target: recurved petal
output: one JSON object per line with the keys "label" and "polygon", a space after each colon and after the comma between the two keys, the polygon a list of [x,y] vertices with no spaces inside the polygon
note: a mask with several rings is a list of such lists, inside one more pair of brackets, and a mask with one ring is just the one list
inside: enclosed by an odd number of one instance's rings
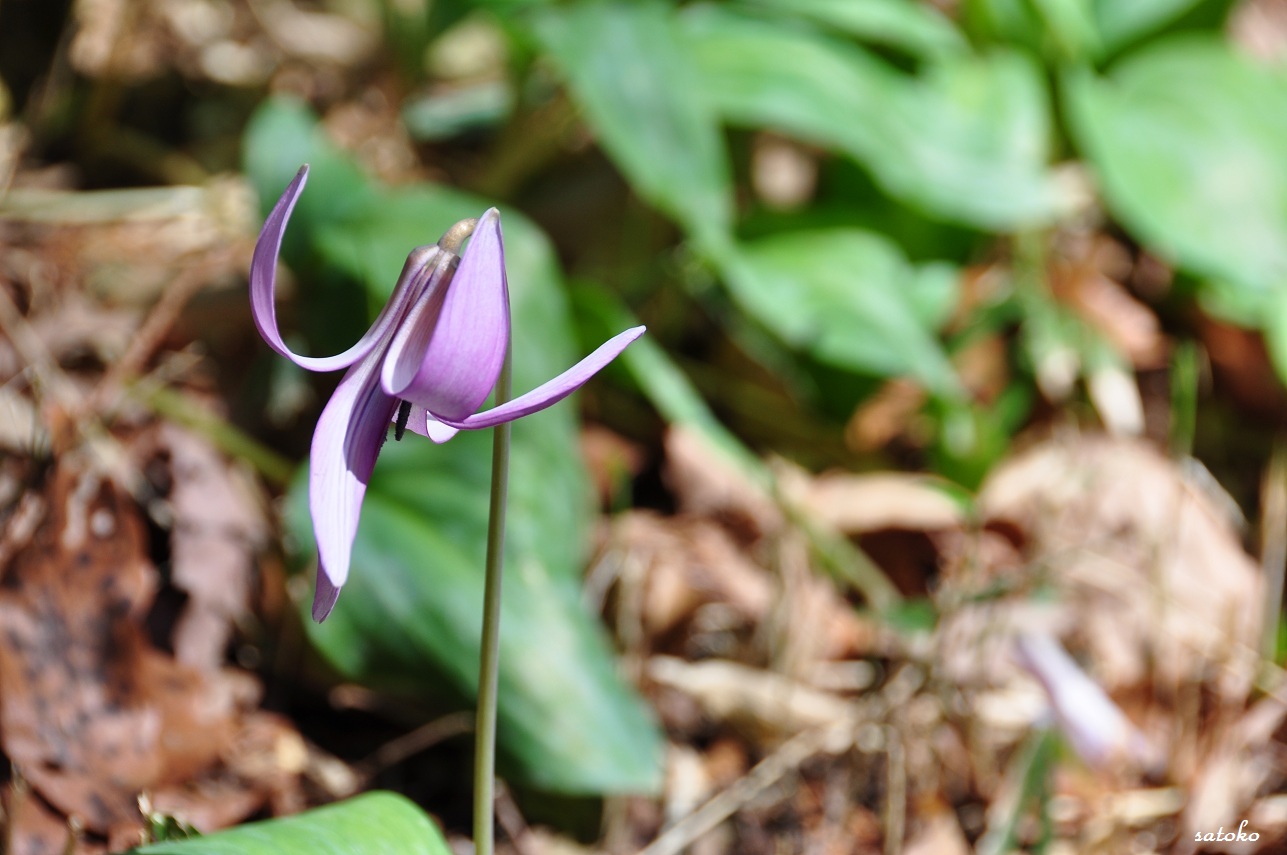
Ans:
{"label": "recurved petal", "polygon": [[393,294],[374,324],[358,342],[342,353],[328,357],[312,357],[296,354],[287,347],[279,332],[275,304],[275,274],[285,229],[291,213],[306,184],[309,167],[305,164],[288,186],[266,219],[253,253],[250,276],[250,293],[253,319],[261,335],[273,350],[304,368],[316,371],[330,371],[348,367],[370,352],[383,336],[387,335],[393,326],[424,287],[427,274],[426,268],[441,250],[436,246],[419,247],[409,255]]}
{"label": "recurved petal", "polygon": [[462,419],[478,410],[496,383],[509,339],[509,304],[499,212],[494,208],[487,211],[479,221],[451,281],[447,285],[440,310],[434,316],[428,312],[421,313],[413,346],[399,347],[397,341],[391,353],[392,366],[385,370],[385,388],[426,408],[441,419]]}
{"label": "recurved petal", "polygon": [[591,354],[560,375],[535,389],[500,406],[459,420],[448,418],[433,410],[432,415],[448,426],[463,429],[481,429],[522,417],[543,409],[561,400],[586,383],[590,378],[614,359],[630,344],[646,331],[646,327],[640,326],[623,332],[604,343]]}
{"label": "recurved petal", "polygon": [[309,500],[314,532],[319,554],[319,583],[314,605],[314,617],[320,621],[325,617],[346,580],[362,502],[372,472],[397,402],[382,391],[379,382],[379,359],[367,358],[349,369],[325,408],[315,429],[310,456]]}

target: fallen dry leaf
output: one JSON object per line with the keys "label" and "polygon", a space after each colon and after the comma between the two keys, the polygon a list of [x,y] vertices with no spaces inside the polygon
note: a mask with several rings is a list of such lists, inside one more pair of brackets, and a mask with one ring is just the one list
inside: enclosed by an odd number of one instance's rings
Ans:
{"label": "fallen dry leaf", "polygon": [[921,531],[958,528],[966,522],[966,510],[932,479],[907,473],[883,472],[871,474],[831,473],[808,479],[793,479],[788,493],[810,516],[839,531],[850,535],[890,529]]}
{"label": "fallen dry leaf", "polygon": [[[133,505],[112,485],[87,472],[77,474],[64,465],[54,475],[47,494],[48,516],[42,529],[6,570],[0,601],[0,621],[7,629],[0,649],[0,720],[6,753],[38,792],[64,813],[81,817],[87,829],[103,834],[140,821],[135,800],[138,790],[216,760],[228,708],[204,692],[189,698],[186,693],[202,687],[158,663],[141,632],[141,620],[156,587],[155,572],[145,558],[145,533]],[[179,700],[187,715],[175,715],[167,700]]]}
{"label": "fallen dry leaf", "polygon": [[694,515],[718,518],[735,533],[749,540],[780,528],[782,520],[780,511],[767,493],[711,447],[707,441],[697,432],[681,427],[673,427],[666,433],[665,444],[667,481],[675,494],[681,511]]}
{"label": "fallen dry leaf", "polygon": [[[16,550],[0,581],[0,724],[4,752],[36,794],[64,816],[75,817],[85,831],[112,841],[136,840],[143,825],[136,798],[144,791],[167,792],[212,786],[215,779],[225,780],[216,827],[239,821],[294,785],[299,764],[257,772],[234,763],[230,749],[260,727],[258,682],[248,674],[214,668],[201,670],[179,662],[152,646],[143,625],[157,588],[157,575],[147,557],[147,537],[138,507],[117,485],[78,465],[70,454],[51,473],[43,489],[43,519],[28,543]],[[287,741],[294,731],[279,722],[273,731]]]}
{"label": "fallen dry leaf", "polygon": [[931,816],[921,830],[909,840],[903,851],[903,855],[968,855],[972,851],[962,832],[959,822],[951,811],[944,811]]}
{"label": "fallen dry leaf", "polygon": [[159,424],[152,442],[144,444],[146,454],[163,454],[169,461],[171,488],[168,499],[172,518],[171,547],[171,583],[190,596],[174,632],[173,644],[178,661],[209,671],[222,664],[233,627],[248,610],[255,557],[267,536],[266,511],[251,482],[229,464],[207,440],[170,423]]}
{"label": "fallen dry leaf", "polygon": [[671,657],[655,656],[648,661],[647,674],[656,683],[680,690],[695,698],[706,714],[715,720],[746,728],[758,735],[790,736],[808,728],[833,724],[854,716],[854,707],[843,699],[811,688],[773,673],[729,661],[709,660],[694,663]]}

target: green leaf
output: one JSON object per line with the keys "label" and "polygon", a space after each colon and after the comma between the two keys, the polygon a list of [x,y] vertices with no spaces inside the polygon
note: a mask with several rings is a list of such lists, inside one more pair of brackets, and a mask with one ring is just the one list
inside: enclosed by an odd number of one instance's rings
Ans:
{"label": "green leaf", "polygon": [[1056,52],[1056,56],[1060,61],[1085,62],[1097,56],[1101,49],[1101,39],[1094,18],[1090,0],[1030,0],[1044,21],[1047,38]]}
{"label": "green leaf", "polygon": [[1070,61],[1079,62],[1094,58],[1101,52],[1102,42],[1096,23],[1092,0],[965,0],[960,17],[972,33],[1007,46],[1024,48],[1043,57],[1051,64],[1060,65]]}
{"label": "green leaf", "polygon": [[[499,744],[512,776],[542,789],[572,793],[651,791],[659,784],[661,739],[641,699],[616,674],[613,652],[597,620],[581,604],[579,582],[586,555],[591,514],[590,486],[578,451],[575,409],[566,402],[519,421],[512,432],[506,591],[503,604]],[[375,686],[440,697],[474,698],[477,680],[491,445],[487,432],[465,432],[441,447],[415,436],[386,444],[369,486],[354,551],[352,575],[332,616],[321,626],[308,621],[310,637],[321,653],[349,679]],[[390,192],[370,184],[361,204],[351,204],[343,217],[326,215],[325,199],[313,199],[316,215],[292,220],[287,233],[311,254],[363,284],[373,313],[386,302],[408,250],[432,242],[456,221],[483,213],[488,201],[427,183]],[[515,352],[515,393],[524,393],[576,362],[568,311],[552,249],[538,229],[517,213],[503,213]],[[291,133],[271,137],[289,150],[273,154],[283,164],[311,157],[335,158],[340,170],[353,167],[308,127],[306,114]],[[303,553],[312,556],[312,532],[307,510],[307,479],[302,472],[290,494],[288,524]],[[301,198],[300,206],[329,184],[320,168]],[[251,128],[279,122],[280,105],[273,103]]]}
{"label": "green leaf", "polygon": [[864,41],[903,49],[918,57],[931,58],[962,52],[967,49],[967,42],[948,18],[930,5],[910,0],[773,0],[746,0],[751,4],[813,20]]}
{"label": "green leaf", "polygon": [[702,8],[685,17],[685,30],[699,70],[702,92],[727,120],[740,125],[775,128],[847,154],[865,165],[882,188],[896,198],[944,219],[988,229],[1011,230],[1049,222],[1069,205],[1049,173],[1049,110],[1038,68],[1020,54],[999,52],[981,58],[965,55],[933,64],[920,76],[904,75],[857,47],[805,31],[738,17],[715,8]]}
{"label": "green leaf", "polygon": [[1076,139],[1094,167],[1112,214],[1145,244],[1188,270],[1238,287],[1261,292],[1287,286],[1287,84],[1282,77],[1236,55],[1219,40],[1193,37],[1168,40],[1129,58],[1106,79],[1082,73],[1067,80],[1066,103]]}
{"label": "green leaf", "polygon": [[247,824],[210,835],[149,845],[133,850],[134,855],[450,855],[451,850],[434,822],[414,804],[403,796],[387,792],[372,792],[332,805],[285,818]]}
{"label": "green leaf", "polygon": [[[256,111],[247,126],[243,142],[245,170],[259,196],[261,211],[266,214],[304,163],[311,165],[308,187],[298,202],[292,216],[292,227],[295,232],[308,232],[317,224],[342,221],[371,205],[376,195],[375,188],[353,161],[326,139],[312,111],[297,99],[287,96],[268,98]],[[288,230],[287,239],[292,241],[293,233]]]}
{"label": "green leaf", "polygon": [[1125,2],[1118,0],[1093,0],[1094,12],[1100,34],[1108,48],[1115,49],[1160,28],[1202,2],[1204,0],[1132,0]]}
{"label": "green leaf", "polygon": [[587,0],[542,13],[535,18],[535,30],[550,58],[560,67],[591,129],[637,191],[645,199],[681,223],[694,237],[717,243],[731,230],[732,202],[730,171],[716,118],[699,96],[689,58],[679,39],[671,7],[656,1],[612,2]]}
{"label": "green leaf", "polygon": [[912,268],[895,245],[875,234],[851,228],[781,234],[744,245],[721,260],[732,295],[740,306],[786,342],[826,362],[855,371],[882,376],[910,375],[940,396],[957,399],[963,392],[933,328],[955,301],[956,289],[945,291],[944,267]]}

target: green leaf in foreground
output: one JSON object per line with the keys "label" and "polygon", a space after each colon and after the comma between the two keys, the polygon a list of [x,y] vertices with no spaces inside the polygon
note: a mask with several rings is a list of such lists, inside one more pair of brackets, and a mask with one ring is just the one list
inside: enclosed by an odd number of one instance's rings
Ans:
{"label": "green leaf in foreground", "polygon": [[1263,292],[1287,286],[1287,80],[1233,53],[1229,47],[1216,39],[1180,38],[1165,41],[1126,60],[1106,79],[1086,73],[1070,78],[1065,92],[1074,135],[1096,170],[1111,212],[1142,242],[1191,271],[1247,290]]}
{"label": "green leaf in foreground", "polygon": [[720,260],[733,297],[743,309],[786,342],[812,354],[815,358],[849,370],[880,376],[911,376],[940,397],[959,398],[963,391],[935,331],[956,299],[956,271],[941,264],[912,267],[894,244],[876,234],[853,229],[834,229],[781,234],[743,245]]}
{"label": "green leaf in foreground", "polygon": [[150,845],[134,850],[134,855],[450,855],[451,851],[434,822],[415,805],[403,796],[386,792],[372,792],[332,805],[285,818],[253,823],[205,836]]}

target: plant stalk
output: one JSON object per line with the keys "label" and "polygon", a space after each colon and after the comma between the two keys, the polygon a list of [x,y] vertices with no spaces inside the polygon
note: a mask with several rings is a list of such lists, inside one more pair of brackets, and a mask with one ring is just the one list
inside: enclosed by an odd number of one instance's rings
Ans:
{"label": "plant stalk", "polygon": [[[510,423],[506,422],[493,428],[493,457],[485,577],[484,609],[477,707],[474,776],[474,833],[475,855],[494,855],[494,777],[500,642],[499,638],[510,441]],[[494,390],[494,406],[499,406],[511,399],[512,339],[507,341],[504,362]]]}

